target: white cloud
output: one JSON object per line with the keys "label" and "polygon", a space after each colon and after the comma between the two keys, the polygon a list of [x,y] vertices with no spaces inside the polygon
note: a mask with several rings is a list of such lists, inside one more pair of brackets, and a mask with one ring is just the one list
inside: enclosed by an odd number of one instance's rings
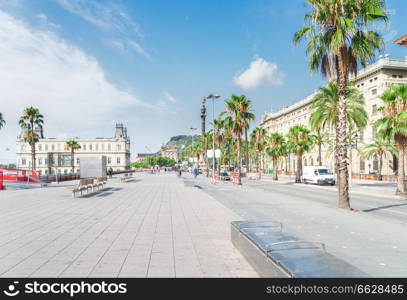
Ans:
{"label": "white cloud", "polygon": [[52,22],[48,20],[50,19],[45,15],[46,14],[40,13],[34,16],[38,19],[44,24],[51,27],[56,28],[60,28],[60,25]]}
{"label": "white cloud", "polygon": [[272,62],[269,62],[260,57],[256,57],[250,64],[248,68],[242,72],[238,73],[234,78],[234,83],[240,87],[244,89],[250,89],[255,88],[261,85],[278,85],[283,83],[283,77],[282,73],[278,69],[278,65]]}
{"label": "white cloud", "polygon": [[63,41],[50,31],[29,29],[25,24],[0,10],[0,110],[3,114],[7,122],[6,126],[0,130],[0,160],[5,147],[9,147],[15,145],[15,139],[19,132],[17,121],[24,108],[31,105],[39,108],[45,118],[45,132],[47,136],[94,136],[100,132],[107,132],[99,128],[112,127],[117,117],[132,110],[136,111],[140,108],[154,109],[153,105],[141,101],[131,93],[118,88],[107,80],[103,70],[96,59],[87,55],[80,49]]}
{"label": "white cloud", "polygon": [[128,43],[130,47],[138,53],[142,55],[148,59],[151,60],[153,59],[151,57],[139,44],[132,40],[129,40]]}
{"label": "white cloud", "polygon": [[172,95],[168,92],[164,92],[164,95],[167,100],[172,103],[176,103],[177,101],[177,99]]}
{"label": "white cloud", "polygon": [[141,37],[142,35],[137,24],[118,6],[111,2],[107,5],[102,5],[99,1],[85,0],[57,0],[62,7],[68,11],[79,16],[94,25],[104,29],[112,29],[121,32],[129,31],[129,29]]}

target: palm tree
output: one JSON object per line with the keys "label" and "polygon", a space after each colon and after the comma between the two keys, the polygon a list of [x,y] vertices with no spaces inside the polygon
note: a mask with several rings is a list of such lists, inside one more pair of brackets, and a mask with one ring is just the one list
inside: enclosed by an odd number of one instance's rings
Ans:
{"label": "palm tree", "polygon": [[[339,99],[338,95],[339,91],[338,86],[335,82],[331,82],[325,86],[320,88],[317,94],[313,97],[313,101],[311,105],[311,110],[312,110],[309,121],[310,128],[315,131],[319,129],[323,129],[336,130],[338,124],[339,110]],[[368,115],[365,109],[365,101],[361,92],[357,89],[348,84],[348,94],[346,110],[346,116],[348,127],[355,127],[362,131],[366,127],[368,120]]]}
{"label": "palm tree", "polygon": [[74,152],[79,149],[81,148],[81,147],[76,140],[70,140],[66,142],[66,149],[70,151],[71,153],[71,160],[72,174],[74,174],[75,173],[74,168],[74,161],[75,163],[74,156]]}
{"label": "palm tree", "polygon": [[384,106],[379,109],[383,112],[383,117],[375,122],[375,128],[378,129],[378,135],[387,140],[394,141],[399,152],[399,160],[397,176],[397,187],[396,194],[407,194],[407,189],[404,182],[405,176],[405,157],[407,153],[407,84],[401,85],[392,85],[386,90],[380,98],[384,102]]}
{"label": "palm tree", "polygon": [[379,136],[376,136],[376,137],[372,143],[364,145],[361,147],[361,151],[364,155],[364,157],[369,158],[378,158],[379,164],[378,170],[379,172],[379,180],[382,181],[383,156],[384,157],[389,153],[393,155],[398,155],[398,151],[394,144],[386,140]]}
{"label": "palm tree", "polygon": [[286,146],[284,137],[281,134],[277,133],[271,133],[269,137],[267,139],[267,143],[268,145],[266,149],[266,153],[272,158],[273,166],[274,170],[273,175],[273,180],[278,180],[277,167],[277,163],[279,158],[285,155],[286,151]]}
{"label": "palm tree", "polygon": [[312,139],[315,146],[316,145],[318,148],[318,162],[319,166],[322,166],[322,147],[327,144],[329,143],[330,137],[329,133],[327,131],[323,131],[323,129],[317,128],[316,128],[314,133],[311,136]]}
{"label": "palm tree", "polygon": [[233,125],[233,121],[231,117],[230,116],[226,116],[223,120],[224,124],[223,135],[223,139],[227,149],[226,152],[227,152],[228,170],[230,169],[230,165],[232,160],[231,154],[231,150],[234,146],[233,132],[232,131]]}
{"label": "palm tree", "polygon": [[387,21],[387,17],[384,0],[306,0],[312,10],[305,15],[306,26],[295,33],[293,42],[297,43],[304,38],[308,39],[307,52],[309,59],[309,67],[312,72],[320,70],[323,75],[337,82],[339,99],[336,132],[336,144],[337,149],[339,208],[351,209],[349,197],[347,145],[346,146],[347,118],[347,105],[349,76],[357,73],[358,62],[365,66],[367,62],[375,57],[376,51],[384,48],[384,42],[381,36],[377,33],[368,29],[373,21]]}
{"label": "palm tree", "polygon": [[207,156],[207,152],[210,148],[212,144],[212,134],[209,132],[205,132],[205,133],[201,135],[201,144],[204,158],[206,166],[206,175],[208,178],[209,174],[209,161]]}
{"label": "palm tree", "polygon": [[32,170],[36,170],[36,160],[35,143],[39,141],[39,136],[35,130],[38,129],[42,130],[43,122],[43,117],[40,113],[39,110],[33,107],[28,107],[23,111],[23,115],[20,117],[19,124],[22,129],[24,129],[24,134],[23,136],[24,142],[28,143],[31,147],[32,163]]}
{"label": "palm tree", "polygon": [[266,140],[267,132],[265,128],[260,127],[256,127],[251,134],[251,141],[252,149],[255,151],[256,155],[256,159],[255,157],[256,163],[256,170],[258,174],[258,178],[261,179],[260,163],[262,160],[263,153],[266,146]]}
{"label": "palm tree", "polygon": [[236,147],[237,149],[237,158],[238,180],[238,185],[241,185],[241,149],[242,135],[247,127],[250,120],[254,119],[254,115],[251,111],[252,109],[251,105],[251,101],[243,95],[239,96],[235,95],[231,95],[231,97],[225,101],[226,107],[226,113],[231,117],[232,123],[232,134],[236,137],[237,143]]}
{"label": "palm tree", "polygon": [[313,142],[310,133],[308,129],[301,125],[295,125],[289,129],[287,136],[288,142],[287,142],[289,150],[296,155],[297,163],[296,177],[295,182],[300,184],[302,173],[302,157],[304,153],[309,151],[313,147]]}
{"label": "palm tree", "polygon": [[[216,149],[220,149],[221,148],[221,144],[223,140],[222,129],[223,131],[224,125],[224,120],[221,119],[221,117],[214,119],[213,126],[215,133],[214,137],[215,139],[215,147]],[[218,175],[220,175],[221,157],[220,157],[218,161],[217,168]]]}
{"label": "palm tree", "polygon": [[3,117],[3,115],[0,111],[0,129],[4,126],[6,122]]}
{"label": "palm tree", "polygon": [[[327,85],[320,88],[318,93],[314,97],[311,106],[311,110],[312,110],[309,122],[310,127],[315,131],[324,130],[336,131],[338,123],[339,109],[338,85],[334,82],[331,82]],[[348,128],[348,135],[351,130],[350,128],[357,128],[361,133],[367,125],[368,119],[368,115],[365,109],[365,102],[363,96],[359,90],[348,84],[348,96],[347,100],[346,113]],[[338,151],[336,142],[333,142],[334,147],[333,151],[336,168],[335,169],[336,173],[339,169],[336,163],[339,161],[337,155]]]}

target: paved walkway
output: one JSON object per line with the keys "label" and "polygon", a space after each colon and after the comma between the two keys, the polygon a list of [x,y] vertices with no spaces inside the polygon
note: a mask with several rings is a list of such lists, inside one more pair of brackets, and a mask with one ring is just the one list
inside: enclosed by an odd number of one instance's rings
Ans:
{"label": "paved walkway", "polygon": [[47,188],[26,190],[0,191],[0,277],[254,277],[258,276],[230,242],[230,221],[242,219],[198,188],[184,186],[183,180],[179,179],[173,174],[136,174],[136,180],[121,184],[116,180],[109,181],[107,188],[104,192],[88,197],[72,199],[66,186],[59,187],[54,185]]}

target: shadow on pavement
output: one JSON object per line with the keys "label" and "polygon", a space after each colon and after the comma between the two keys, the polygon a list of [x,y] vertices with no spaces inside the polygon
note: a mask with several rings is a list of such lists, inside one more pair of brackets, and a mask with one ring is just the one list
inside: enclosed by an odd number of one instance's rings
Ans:
{"label": "shadow on pavement", "polygon": [[362,211],[364,212],[369,212],[385,209],[394,207],[407,206],[407,203],[403,203],[405,204],[397,204],[384,206],[368,209]]}

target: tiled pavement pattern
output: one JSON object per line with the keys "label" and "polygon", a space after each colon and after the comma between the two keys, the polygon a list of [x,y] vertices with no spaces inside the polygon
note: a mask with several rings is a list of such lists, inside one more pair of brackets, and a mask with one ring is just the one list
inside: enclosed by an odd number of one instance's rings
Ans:
{"label": "tiled pavement pattern", "polygon": [[70,191],[63,186],[26,190],[0,191],[0,276],[5,277],[254,277],[258,276],[230,242],[230,221],[241,219],[236,215],[198,188],[184,186],[183,181],[172,174],[136,174],[136,180],[120,184],[117,179],[109,181],[106,190],[90,197],[71,198]]}

